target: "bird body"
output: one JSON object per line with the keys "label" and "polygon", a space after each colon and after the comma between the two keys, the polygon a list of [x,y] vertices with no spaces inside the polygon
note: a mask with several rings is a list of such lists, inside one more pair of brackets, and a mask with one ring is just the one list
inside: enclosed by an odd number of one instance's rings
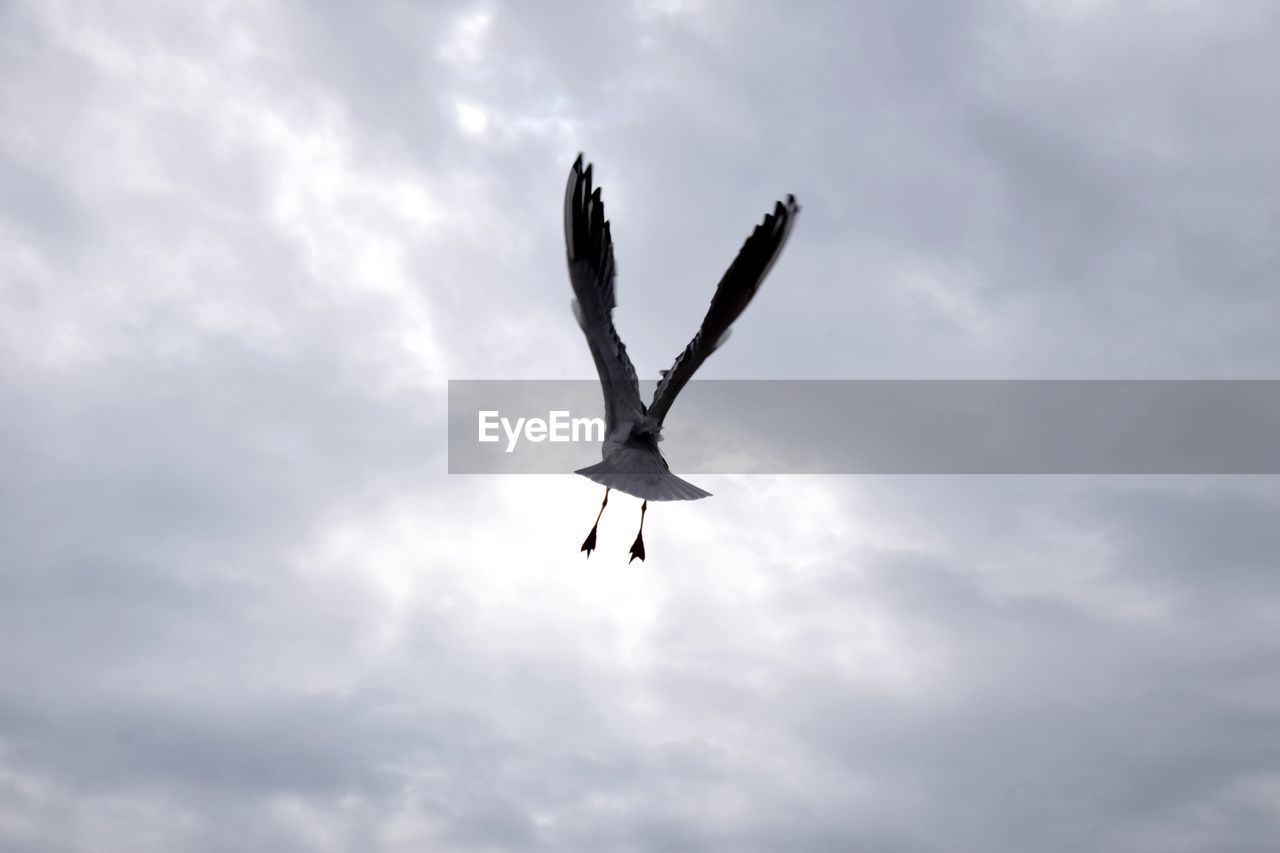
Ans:
{"label": "bird body", "polygon": [[662,501],[675,500],[692,500],[711,496],[707,492],[671,473],[668,465],[657,444],[662,438],[656,420],[646,415],[638,421],[621,421],[607,434],[602,448],[602,462],[575,472],[607,487],[648,500]]}
{"label": "bird body", "polygon": [[[593,357],[604,395],[606,431],[601,462],[575,472],[607,487],[601,514],[607,502],[608,490],[615,489],[643,499],[642,517],[648,501],[697,500],[711,494],[672,474],[658,447],[664,420],[676,396],[710,354],[727,340],[731,325],[753,298],[783,247],[800,208],[790,194],[754,230],[719,283],[700,328],[669,370],[663,371],[652,401],[646,406],[640,399],[635,370],[613,324],[612,311],[616,306],[614,257],[610,225],[605,217],[600,188],[592,187],[592,170],[580,153],[570,172],[565,198],[564,217],[568,269],[574,292],[573,311]],[[589,556],[597,534],[594,526],[582,548]],[[645,555],[640,535],[632,549],[632,559]]]}

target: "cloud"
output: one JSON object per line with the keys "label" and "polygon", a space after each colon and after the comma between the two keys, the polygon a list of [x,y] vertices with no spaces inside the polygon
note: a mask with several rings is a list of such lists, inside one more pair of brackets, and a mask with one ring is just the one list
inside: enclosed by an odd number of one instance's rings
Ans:
{"label": "cloud", "polygon": [[149,4],[11,3],[0,14],[0,461],[0,840],[22,850],[780,849],[1166,851],[1265,849],[1276,833],[1274,486],[1267,478],[711,478],[712,501],[649,508],[647,564],[624,564],[639,507],[611,499],[591,562],[576,553],[600,494],[574,477],[451,478],[444,473],[446,378],[588,378],[591,364],[569,313],[560,234],[564,172],[579,149],[595,159],[618,246],[620,326],[642,375],[652,378],[688,340],[725,265],[775,198],[795,191],[805,209],[785,256],[708,377],[1213,377],[1269,375],[1274,361],[1274,114],[1267,109],[1277,20],[1269,6],[1062,4],[813,4],[801,14],[762,4],[560,4],[551,12],[513,4],[204,4],[179,11]]}

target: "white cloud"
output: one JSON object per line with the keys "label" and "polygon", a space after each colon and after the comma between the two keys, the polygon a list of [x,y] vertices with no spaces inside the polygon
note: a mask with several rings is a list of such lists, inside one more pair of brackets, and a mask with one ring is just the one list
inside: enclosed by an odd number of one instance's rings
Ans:
{"label": "white cloud", "polygon": [[449,34],[441,46],[439,56],[442,61],[456,65],[473,65],[480,62],[484,57],[486,36],[493,22],[494,13],[491,9],[481,7],[464,13],[456,18]]}
{"label": "white cloud", "polygon": [[460,100],[455,105],[457,122],[460,130],[468,136],[483,137],[488,126],[488,116],[485,110],[480,106],[471,102]]}

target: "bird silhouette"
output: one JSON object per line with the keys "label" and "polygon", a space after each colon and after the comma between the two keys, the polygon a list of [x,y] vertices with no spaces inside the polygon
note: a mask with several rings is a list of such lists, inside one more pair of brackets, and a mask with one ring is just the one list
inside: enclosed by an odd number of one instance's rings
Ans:
{"label": "bird silhouette", "polygon": [[731,326],[755,295],[782,250],[800,209],[793,195],[786,195],[751,233],[718,284],[700,328],[669,370],[664,370],[648,407],[641,401],[635,369],[613,324],[612,313],[616,305],[613,243],[599,188],[592,188],[592,165],[585,165],[580,153],[571,169],[566,190],[564,212],[568,270],[574,293],[572,308],[593,357],[603,391],[606,427],[601,462],[575,472],[607,487],[595,522],[580,549],[589,557],[596,546],[597,527],[613,488],[642,499],[640,528],[627,561],[644,560],[643,526],[648,501],[697,500],[711,494],[671,473],[658,447],[664,420],[676,397],[702,363],[727,340]]}

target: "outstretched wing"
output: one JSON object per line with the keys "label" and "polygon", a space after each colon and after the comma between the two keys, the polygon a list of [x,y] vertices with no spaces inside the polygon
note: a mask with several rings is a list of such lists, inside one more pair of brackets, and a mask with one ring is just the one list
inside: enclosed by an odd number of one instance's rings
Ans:
{"label": "outstretched wing", "polygon": [[639,396],[637,377],[624,345],[618,336],[611,316],[616,303],[614,286],[615,268],[610,228],[605,216],[600,189],[592,189],[592,166],[583,167],[583,158],[580,153],[569,174],[565,200],[565,234],[569,274],[574,291],[573,310],[578,323],[585,335],[603,388],[607,428],[611,431],[619,419],[638,419],[645,411]]}
{"label": "outstretched wing", "polygon": [[658,384],[648,413],[661,424],[677,395],[699,367],[727,338],[732,324],[743,312],[760,287],[783,247],[800,209],[793,195],[787,195],[785,203],[777,202],[772,213],[766,215],[763,222],[755,228],[718,284],[707,313],[699,330]]}

